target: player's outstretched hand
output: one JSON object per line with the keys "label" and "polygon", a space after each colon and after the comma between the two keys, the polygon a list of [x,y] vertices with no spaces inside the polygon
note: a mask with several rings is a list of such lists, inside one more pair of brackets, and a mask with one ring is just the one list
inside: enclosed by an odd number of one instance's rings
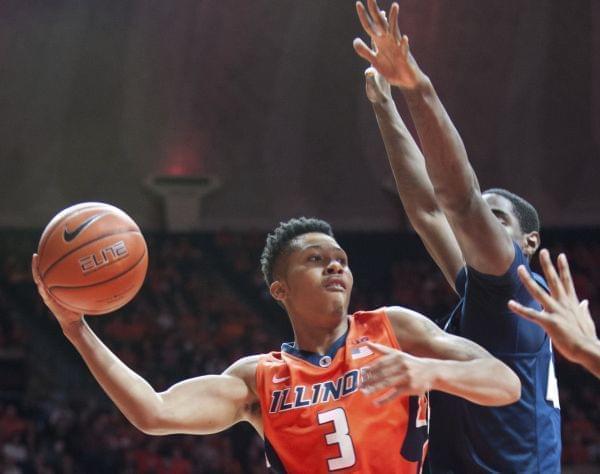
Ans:
{"label": "player's outstretched hand", "polygon": [[354,39],[353,46],[358,55],[371,63],[391,84],[403,89],[409,90],[416,89],[426,78],[410,53],[408,36],[400,34],[398,23],[398,15],[399,9],[398,4],[394,2],[390,9],[389,22],[384,12],[380,10],[375,0],[367,0],[367,9],[360,1],[356,3],[356,7],[359,19],[366,33],[370,36],[373,49],[369,48],[361,38]]}
{"label": "player's outstretched hand", "polygon": [[[587,299],[580,302],[576,293],[566,256],[562,254],[557,258],[558,273],[551,260],[548,250],[542,249],[539,257],[542,268],[550,289],[550,295],[534,280],[524,266],[518,267],[519,277],[531,295],[543,306],[543,310],[538,311],[524,306],[513,300],[508,303],[510,309],[516,313],[542,326],[551,338],[555,347],[570,361],[584,365],[589,369],[594,371],[589,365],[589,349],[596,347],[596,352],[600,342],[597,337],[594,323],[589,311]],[[596,361],[596,371],[600,363]]]}
{"label": "player's outstretched hand", "polygon": [[385,389],[390,389],[374,401],[377,403],[383,403],[401,395],[421,395],[430,390],[432,385],[430,366],[427,360],[421,359],[396,349],[373,342],[367,342],[369,347],[382,355],[375,363],[361,370],[361,390],[365,393],[369,394]]}
{"label": "player's outstretched hand", "polygon": [[384,77],[373,67],[370,67],[365,70],[365,82],[366,94],[370,102],[374,104],[382,104],[392,100],[391,89],[390,85]]}
{"label": "player's outstretched hand", "polygon": [[79,321],[82,319],[83,315],[69,310],[58,304],[55,300],[48,292],[39,275],[38,262],[38,255],[33,253],[32,262],[32,273],[33,279],[37,287],[39,293],[44,302],[62,326],[71,323]]}

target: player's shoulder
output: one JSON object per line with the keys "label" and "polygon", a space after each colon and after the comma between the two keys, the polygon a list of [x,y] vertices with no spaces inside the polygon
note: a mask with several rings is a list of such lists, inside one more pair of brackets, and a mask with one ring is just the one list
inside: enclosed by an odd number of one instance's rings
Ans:
{"label": "player's shoulder", "polygon": [[353,313],[350,317],[352,321],[359,322],[365,322],[374,321],[377,319],[386,318],[389,307],[385,306],[370,310],[360,310]]}
{"label": "player's shoulder", "polygon": [[257,378],[266,371],[268,371],[270,366],[285,364],[281,359],[281,353],[277,352],[264,353],[246,356],[237,360],[226,369],[222,374],[238,378],[244,381],[249,388],[255,393],[257,393]]}
{"label": "player's shoulder", "polygon": [[400,332],[405,332],[411,328],[414,324],[422,324],[423,320],[430,321],[420,313],[404,306],[383,306],[371,311],[363,311],[353,314],[355,320],[376,323],[380,322],[386,325],[390,325],[396,335]]}
{"label": "player's shoulder", "polygon": [[465,296],[467,286],[471,289],[470,293],[475,294],[480,290],[485,292],[491,289],[498,289],[502,291],[512,291],[522,286],[518,273],[519,266],[523,265],[530,271],[528,256],[523,251],[517,242],[512,241],[514,249],[514,256],[512,261],[506,270],[500,275],[485,273],[471,266],[466,266],[464,274],[458,273],[456,288],[464,290],[458,294]]}
{"label": "player's shoulder", "polygon": [[411,309],[401,306],[385,306],[373,311],[364,312],[358,316],[366,325],[379,325],[383,330],[388,332],[402,347],[409,346],[425,331],[430,334],[437,326],[423,315]]}
{"label": "player's shoulder", "polygon": [[394,306],[389,306],[382,308],[385,315],[390,322],[393,326],[400,325],[400,326],[409,325],[427,318],[420,313],[416,311],[410,309],[406,307],[396,305]]}
{"label": "player's shoulder", "polygon": [[393,306],[383,306],[373,310],[355,312],[351,317],[356,322],[371,323],[375,323],[379,321],[390,321],[392,324],[405,322],[420,318],[423,315],[403,306],[391,305]]}
{"label": "player's shoulder", "polygon": [[247,382],[252,381],[252,386],[255,378],[257,368],[260,360],[266,356],[266,354],[257,354],[243,357],[239,359],[229,366],[223,373],[224,375],[228,375],[239,378]]}

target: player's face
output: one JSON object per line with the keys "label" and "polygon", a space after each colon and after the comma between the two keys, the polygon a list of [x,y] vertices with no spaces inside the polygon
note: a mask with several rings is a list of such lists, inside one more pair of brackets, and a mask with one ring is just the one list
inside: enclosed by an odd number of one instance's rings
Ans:
{"label": "player's face", "polygon": [[483,197],[496,217],[513,240],[517,242],[525,254],[529,256],[533,255],[539,246],[540,241],[538,232],[525,233],[521,228],[520,223],[514,209],[512,202],[503,196],[492,193],[484,193]]}
{"label": "player's face", "polygon": [[348,258],[345,252],[333,238],[325,234],[315,232],[302,235],[294,239],[292,252],[286,256],[282,265],[283,269],[281,277],[271,285],[271,292],[275,298],[283,302],[289,311],[296,313],[311,314],[317,316],[321,314],[346,314],[353,284],[353,277],[348,264]]}
{"label": "player's face", "polygon": [[493,193],[484,193],[483,197],[498,220],[509,234],[513,240],[519,241],[523,232],[522,231],[511,201],[504,197]]}

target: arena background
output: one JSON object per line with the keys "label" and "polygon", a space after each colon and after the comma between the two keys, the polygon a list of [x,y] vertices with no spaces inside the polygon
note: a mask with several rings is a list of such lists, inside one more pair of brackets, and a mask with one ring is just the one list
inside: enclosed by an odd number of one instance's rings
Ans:
{"label": "arena background", "polygon": [[[57,211],[73,203],[94,200],[109,202],[126,210],[148,235],[151,264],[145,288],[133,303],[113,316],[92,321],[116,352],[160,389],[183,377],[221,369],[242,354],[275,349],[290,328],[263,291],[256,267],[265,233],[284,218],[311,214],[331,221],[348,250],[358,281],[353,307],[395,303],[414,307],[436,317],[455,302],[409,227],[396,197],[377,127],[364,92],[363,63],[352,50],[352,39],[362,32],[351,0],[155,1],[0,0],[0,352],[0,435],[2,472],[263,472],[261,447],[249,430],[240,427],[223,436],[150,438],[137,436],[107,402],[40,303],[28,274],[29,259],[44,226]],[[572,255],[581,295],[590,298],[592,312],[600,315],[600,185],[600,1],[563,2],[402,0],[399,21],[422,68],[429,74],[464,140],[482,187],[503,186],[531,200],[541,213],[545,242]],[[559,360],[558,371],[565,428],[565,472],[596,472],[600,461],[600,403],[598,383],[580,369]],[[219,184],[200,201],[193,187],[208,181]]]}

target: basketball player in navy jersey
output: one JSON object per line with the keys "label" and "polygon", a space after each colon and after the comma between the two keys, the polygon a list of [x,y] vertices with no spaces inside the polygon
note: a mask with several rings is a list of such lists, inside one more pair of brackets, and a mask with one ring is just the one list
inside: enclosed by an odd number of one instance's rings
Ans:
{"label": "basketball player in navy jersey", "polygon": [[[536,311],[541,308],[520,281],[517,269],[521,265],[530,273],[529,260],[540,245],[539,222],[535,209],[523,199],[505,190],[492,189],[482,193],[460,137],[438,97],[429,78],[421,71],[409,50],[408,38],[400,33],[397,23],[399,8],[395,2],[390,9],[389,22],[374,0],[369,0],[367,8],[357,1],[358,16],[372,43],[372,50],[360,38],[353,41],[356,52],[374,66],[367,70],[367,94],[373,105],[403,205],[411,223],[450,284],[461,297],[460,303],[444,325],[448,331],[475,341],[506,363],[519,375],[523,387],[521,400],[504,408],[483,407],[434,391],[431,401],[430,466],[433,473],[554,473],[560,471],[560,412],[550,339],[541,327],[515,314],[507,305],[509,298]],[[399,88],[404,96],[418,133],[423,153],[415,143],[397,111],[387,83]],[[392,370],[370,377],[371,382],[393,376]]]}
{"label": "basketball player in navy jersey", "polygon": [[520,266],[518,270],[521,280],[531,295],[542,305],[543,309],[539,310],[525,306],[513,300],[509,301],[509,307],[516,313],[539,324],[548,334],[551,338],[554,346],[564,357],[573,362],[581,365],[600,379],[600,340],[597,336],[595,325],[590,313],[588,300],[579,301],[574,285],[567,259],[564,254],[560,254],[557,260],[558,272],[552,263],[548,250],[544,249],[540,253],[539,259],[546,279],[550,288],[550,294],[532,278],[525,267]]}

